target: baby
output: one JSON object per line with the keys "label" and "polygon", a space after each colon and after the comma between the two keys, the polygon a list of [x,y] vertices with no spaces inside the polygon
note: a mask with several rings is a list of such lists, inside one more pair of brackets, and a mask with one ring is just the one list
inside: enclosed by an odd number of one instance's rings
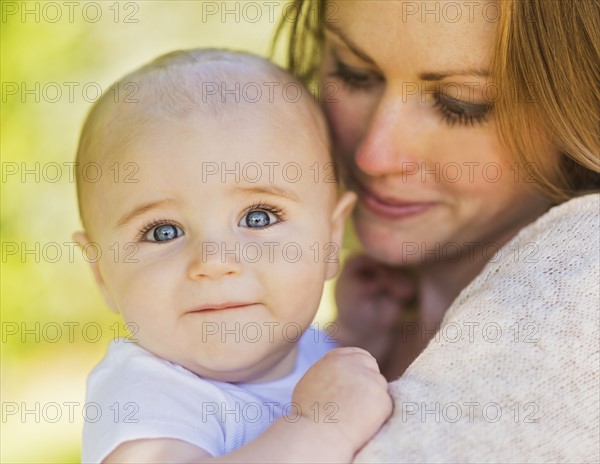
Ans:
{"label": "baby", "polygon": [[[192,50],[165,55],[120,80],[118,91],[104,96],[93,108],[84,126],[77,157],[79,208],[84,230],[73,235],[82,248],[106,251],[90,266],[106,303],[134,329],[133,340],[114,340],[103,360],[89,376],[86,403],[97,405],[102,415],[84,425],[83,462],[349,462],[388,417],[393,406],[374,357],[359,348],[333,348],[325,333],[310,329],[326,280],[335,277],[344,221],[356,201],[353,192],[340,193],[332,173],[325,121],[311,96],[297,80],[266,60],[247,54],[212,50]],[[88,166],[110,174],[89,181]]]}

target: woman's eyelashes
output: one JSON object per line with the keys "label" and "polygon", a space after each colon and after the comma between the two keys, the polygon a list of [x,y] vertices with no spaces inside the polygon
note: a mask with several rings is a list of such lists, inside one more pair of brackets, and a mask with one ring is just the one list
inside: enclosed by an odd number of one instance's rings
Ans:
{"label": "woman's eyelashes", "polygon": [[[477,124],[480,125],[486,122],[490,113],[493,108],[491,104],[487,103],[476,104],[452,98],[440,92],[436,92],[434,96],[434,107],[445,123],[451,127],[457,124],[461,126],[472,127]],[[328,75],[340,80],[350,91],[368,91],[385,82],[385,78],[379,74],[371,71],[358,69],[347,65],[334,55],[334,70]]]}
{"label": "woman's eyelashes", "polygon": [[434,106],[442,117],[443,121],[451,127],[458,123],[459,125],[472,127],[476,124],[481,125],[486,122],[492,109],[492,105],[488,103],[483,103],[479,104],[467,102],[455,99],[441,93],[436,92],[434,96]]}
{"label": "woman's eyelashes", "polygon": [[358,90],[368,90],[380,84],[384,81],[382,76],[370,71],[358,69],[347,65],[334,56],[335,69],[328,75],[338,79],[351,91]]}

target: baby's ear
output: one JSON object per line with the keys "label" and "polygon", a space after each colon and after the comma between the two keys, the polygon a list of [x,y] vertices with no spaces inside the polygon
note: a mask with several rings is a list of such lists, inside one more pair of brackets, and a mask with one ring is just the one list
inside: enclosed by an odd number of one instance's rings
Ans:
{"label": "baby's ear", "polygon": [[[103,298],[111,311],[118,312],[118,308],[111,297],[109,293],[101,273],[99,265],[99,260],[88,260],[93,273],[94,278],[102,295]],[[86,246],[92,243],[85,232],[79,231],[73,234],[72,238],[85,253]]]}
{"label": "baby's ear", "polygon": [[331,216],[331,230],[330,243],[334,248],[335,254],[326,258],[332,262],[327,263],[326,279],[334,278],[337,274],[339,269],[339,253],[341,249],[345,227],[345,223],[356,203],[357,199],[357,195],[351,191],[346,191],[339,198]]}

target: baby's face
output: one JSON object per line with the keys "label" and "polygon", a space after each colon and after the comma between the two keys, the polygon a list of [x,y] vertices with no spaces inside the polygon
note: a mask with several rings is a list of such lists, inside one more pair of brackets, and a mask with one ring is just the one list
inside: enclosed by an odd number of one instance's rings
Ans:
{"label": "baby's face", "polygon": [[[122,174],[138,168],[128,181],[111,176],[90,187],[88,227],[103,253],[93,270],[109,304],[138,329],[133,337],[145,348],[200,375],[227,381],[254,380],[287,356],[301,331],[310,325],[319,303],[324,282],[337,272],[337,254],[345,218],[354,203],[354,195],[347,193],[337,200],[333,172],[325,144],[309,123],[303,129],[286,120],[282,110],[269,113],[230,112],[222,117],[195,116],[185,121],[160,120],[147,127],[119,154],[117,165]],[[103,169],[115,166],[112,159]]]}

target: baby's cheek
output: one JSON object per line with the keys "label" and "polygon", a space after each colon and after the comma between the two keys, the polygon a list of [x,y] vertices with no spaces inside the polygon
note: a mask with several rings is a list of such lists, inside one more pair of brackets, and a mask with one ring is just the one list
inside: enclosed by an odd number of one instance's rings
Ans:
{"label": "baby's cheek", "polygon": [[[308,230],[302,235],[299,230],[294,234],[290,234],[287,239],[281,242],[276,255],[278,259],[272,265],[272,275],[280,282],[283,289],[301,289],[302,294],[320,291],[315,289],[324,281],[324,262],[334,254],[330,249],[332,245],[329,239],[324,233],[318,234]],[[319,229],[319,225],[315,225],[315,229]]]}
{"label": "baby's cheek", "polygon": [[155,269],[151,266],[144,266],[139,263],[121,263],[114,274],[114,278],[119,306],[125,318],[136,319],[158,317],[166,304],[169,293],[169,281],[170,271],[163,269]]}

